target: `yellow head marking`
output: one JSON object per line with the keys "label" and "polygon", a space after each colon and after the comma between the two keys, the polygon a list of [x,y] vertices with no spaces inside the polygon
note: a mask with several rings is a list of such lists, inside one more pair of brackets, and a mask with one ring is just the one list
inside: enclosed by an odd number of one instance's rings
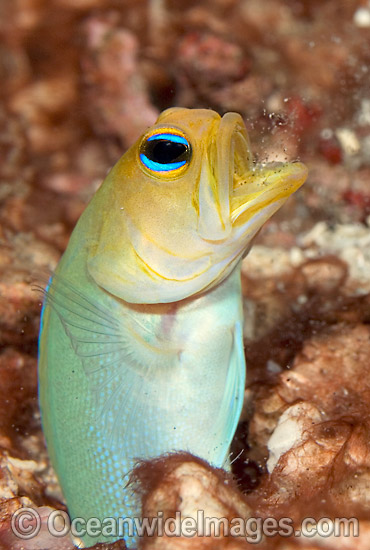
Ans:
{"label": "yellow head marking", "polygon": [[229,113],[221,117],[212,110],[170,109],[161,114],[156,124],[128,150],[113,168],[88,208],[84,223],[89,225],[86,231],[92,244],[88,261],[88,271],[95,281],[109,292],[129,302],[146,303],[170,302],[190,296],[216,284],[230,273],[262,225],[306,179],[307,171],[302,163],[292,163],[258,166],[253,165],[249,139],[242,119],[237,113]]}

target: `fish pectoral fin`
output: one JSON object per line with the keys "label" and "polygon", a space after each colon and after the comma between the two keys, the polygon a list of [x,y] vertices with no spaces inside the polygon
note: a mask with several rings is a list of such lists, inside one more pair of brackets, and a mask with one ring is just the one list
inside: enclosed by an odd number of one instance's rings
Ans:
{"label": "fish pectoral fin", "polygon": [[124,309],[114,298],[109,298],[111,308],[106,306],[96,293],[91,296],[77,288],[63,277],[55,274],[45,293],[45,306],[50,306],[58,316],[75,352],[81,359],[87,375],[108,365],[112,359],[116,359],[118,354],[124,359],[130,358],[129,364],[139,371],[145,365],[149,363],[154,367],[162,368],[169,364],[173,356],[179,353],[179,346],[162,338],[156,340],[154,344],[149,342],[150,330],[134,318],[128,309]]}
{"label": "fish pectoral fin", "polygon": [[130,316],[130,312],[125,310],[125,315],[120,315],[122,307],[110,298],[113,307],[109,308],[99,299],[99,295],[88,295],[66,279],[55,274],[45,294],[45,307],[49,306],[56,313],[76,355],[80,360],[94,399],[96,414],[103,426],[105,436],[119,442],[122,438],[123,428],[133,422],[136,414],[143,414],[143,400],[141,394],[144,381],[150,381],[163,375],[165,370],[169,368],[179,351],[177,346],[167,341],[158,341],[158,345],[152,345],[146,341],[147,331]]}

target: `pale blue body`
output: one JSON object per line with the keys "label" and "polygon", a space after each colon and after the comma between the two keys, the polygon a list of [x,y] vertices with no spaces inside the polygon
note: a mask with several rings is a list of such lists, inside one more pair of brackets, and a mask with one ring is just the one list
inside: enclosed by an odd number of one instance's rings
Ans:
{"label": "pale blue body", "polygon": [[[176,303],[145,306],[133,306],[115,298],[99,288],[88,276],[84,268],[83,251],[79,251],[77,263],[73,254],[66,254],[50,287],[44,315],[44,328],[41,339],[40,374],[41,378],[41,409],[49,411],[44,417],[44,427],[50,452],[72,517],[97,518],[140,516],[140,508],[129,488],[125,488],[128,473],[137,459],[147,459],[171,451],[189,451],[220,467],[227,465],[230,444],[237,424],[243,402],[245,367],[242,338],[242,315],[239,265],[222,283],[202,295]],[[86,545],[105,538],[81,537]]]}

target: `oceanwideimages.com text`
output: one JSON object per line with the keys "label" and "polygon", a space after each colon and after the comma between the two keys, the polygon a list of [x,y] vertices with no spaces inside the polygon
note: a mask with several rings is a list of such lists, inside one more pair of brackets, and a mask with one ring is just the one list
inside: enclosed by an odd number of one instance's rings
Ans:
{"label": "oceanwideimages.com text", "polygon": [[87,519],[78,517],[71,520],[66,512],[61,510],[53,510],[47,518],[42,520],[36,509],[30,508],[20,508],[13,515],[11,525],[13,533],[20,539],[27,540],[36,537],[45,523],[50,534],[58,538],[66,536],[69,532],[72,536],[79,538],[86,536],[95,537],[119,538],[130,537],[184,537],[188,538],[197,537],[243,537],[248,543],[260,543],[264,537],[273,537],[278,535],[284,537],[347,537],[359,537],[359,521],[355,518],[304,518],[298,529],[294,527],[293,519],[286,517],[278,519],[271,517],[266,518],[252,517],[247,518],[235,517],[231,519],[224,517],[219,518],[206,516],[204,511],[197,511],[197,517],[184,517],[177,511],[174,517],[163,517],[163,513],[159,512],[157,516],[151,518],[125,517],[114,518],[110,517],[102,519],[94,517]]}

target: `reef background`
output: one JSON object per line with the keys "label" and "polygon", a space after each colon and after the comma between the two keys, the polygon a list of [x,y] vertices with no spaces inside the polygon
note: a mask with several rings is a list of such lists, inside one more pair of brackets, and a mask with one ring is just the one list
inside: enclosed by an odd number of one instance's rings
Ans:
{"label": "reef background", "polygon": [[[180,2],[171,0],[2,0],[0,4],[0,521],[0,548],[71,548],[68,540],[50,540],[45,532],[38,543],[18,541],[11,536],[10,515],[22,505],[37,506],[45,516],[50,507],[61,508],[61,497],[44,447],[37,401],[37,338],[42,297],[31,288],[37,271],[54,269],[79,216],[111,166],[165,108],[173,106],[213,108],[219,112],[237,111],[244,117],[258,161],[301,159],[311,170],[306,184],[264,228],[243,267],[246,357],[248,366],[246,404],[238,434],[233,444],[234,470],[243,497],[231,486],[227,505],[237,511],[241,499],[254,516],[292,517],[298,526],[303,517],[357,517],[361,520],[359,539],[268,538],[256,547],[262,549],[370,549],[370,541],[370,133],[370,4],[365,0],[213,0]],[[138,472],[146,506],[153,505],[156,490],[173,474],[171,463],[151,465],[156,484],[150,485],[144,465]],[[296,436],[278,451],[272,475],[267,475],[268,440],[275,429],[280,442],[286,437],[283,424],[287,419],[294,424]],[[253,548],[247,542],[218,539],[211,548]],[[189,539],[188,545],[202,550],[210,541]],[[186,548],[187,541],[171,539],[169,549]],[[169,500],[182,494],[172,479]],[[225,481],[214,472],[207,471],[217,487]],[[220,490],[207,491],[217,501]],[[154,548],[154,541],[145,541],[144,548]],[[120,542],[105,548],[124,548]]]}

